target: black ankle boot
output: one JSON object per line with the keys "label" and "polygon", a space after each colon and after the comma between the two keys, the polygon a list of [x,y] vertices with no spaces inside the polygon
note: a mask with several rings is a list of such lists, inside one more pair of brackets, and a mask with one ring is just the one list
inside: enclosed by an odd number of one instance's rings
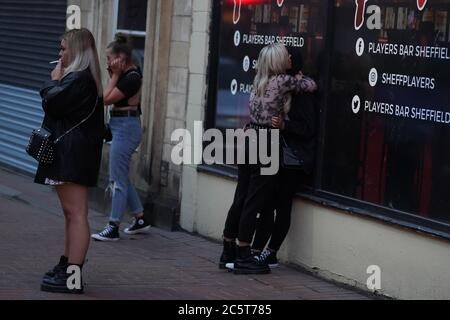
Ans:
{"label": "black ankle boot", "polygon": [[265,274],[270,273],[270,269],[267,263],[262,263],[251,254],[251,250],[250,246],[246,246],[242,247],[238,247],[237,252],[238,252],[237,257],[235,261],[233,270],[235,274]]}
{"label": "black ankle boot", "polygon": [[61,256],[58,264],[55,266],[50,270],[46,272],[43,278],[43,280],[47,279],[48,278],[54,277],[57,272],[58,274],[58,272],[66,269],[67,267],[68,261],[68,257],[64,256]]}
{"label": "black ankle boot", "polygon": [[236,245],[235,241],[228,241],[224,240],[223,243],[223,250],[222,254],[220,258],[219,267],[221,269],[226,269],[226,264],[230,263],[234,263],[236,258]]}
{"label": "black ankle boot", "polygon": [[[65,268],[61,269],[57,272],[51,277],[44,277],[44,278],[41,284],[41,290],[47,292],[57,293],[80,294],[84,294],[84,289],[81,272],[82,266],[69,263]],[[74,277],[76,273],[72,269],[72,267],[78,268],[80,272],[79,286],[76,287],[78,283]]]}

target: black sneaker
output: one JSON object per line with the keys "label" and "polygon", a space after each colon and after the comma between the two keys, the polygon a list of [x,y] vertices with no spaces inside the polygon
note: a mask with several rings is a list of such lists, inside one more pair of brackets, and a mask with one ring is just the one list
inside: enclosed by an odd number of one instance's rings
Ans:
{"label": "black sneaker", "polygon": [[275,268],[279,266],[278,261],[276,254],[277,253],[266,249],[260,255],[256,257],[261,263],[266,263],[271,268]]}
{"label": "black sneaker", "polygon": [[105,229],[100,232],[96,234],[92,234],[91,237],[96,240],[101,241],[117,241],[120,239],[119,232],[119,227],[116,225],[110,222],[105,228]]}
{"label": "black sneaker", "polygon": [[233,269],[228,265],[233,265],[235,261],[236,257],[236,245],[235,241],[231,241],[231,242],[223,240],[223,251],[220,258],[219,265],[219,269]]}
{"label": "black sneaker", "polygon": [[145,218],[135,218],[133,222],[128,228],[124,229],[124,232],[127,234],[132,235],[141,233],[145,233],[149,231],[151,227],[151,225],[147,222]]}
{"label": "black sneaker", "polygon": [[[233,271],[234,269],[234,260],[235,262],[236,258],[234,258],[233,262],[228,262],[225,264],[225,268],[229,270],[227,271]],[[259,250],[251,249],[251,255],[255,257],[256,258],[261,254],[261,250]]]}
{"label": "black sneaker", "polygon": [[41,291],[55,293],[79,294],[84,294],[84,288],[82,278],[80,280],[80,288],[69,288],[68,280],[73,275],[67,272],[69,265],[62,269],[61,269],[51,277],[44,278],[41,284]]}
{"label": "black sneaker", "polygon": [[234,264],[233,272],[236,274],[267,274],[271,272],[269,266],[265,263],[260,261],[255,257],[251,253],[250,246],[246,247],[238,247],[238,256]]}
{"label": "black sneaker", "polygon": [[[225,268],[229,270],[229,271],[233,271],[234,269],[234,260],[233,262],[229,262],[225,264]],[[262,251],[258,250],[251,249],[251,255],[255,257],[256,258],[262,253],[260,252]]]}

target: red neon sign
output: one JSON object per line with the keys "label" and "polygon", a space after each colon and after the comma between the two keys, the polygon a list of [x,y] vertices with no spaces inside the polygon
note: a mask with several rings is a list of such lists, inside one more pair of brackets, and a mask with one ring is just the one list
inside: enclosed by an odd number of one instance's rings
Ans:
{"label": "red neon sign", "polygon": [[[234,4],[233,15],[233,23],[236,24],[239,22],[240,18],[242,4],[261,4],[266,3],[271,1],[269,0],[233,0]],[[358,30],[361,28],[364,22],[364,15],[366,7],[368,0],[355,0],[356,5],[355,20],[355,29]],[[418,9],[421,11],[425,8],[428,0],[416,0]],[[276,0],[278,7],[282,7],[285,0]]]}
{"label": "red neon sign", "polygon": [[428,0],[417,0],[417,5],[419,10],[422,11],[425,7],[427,3]]}
{"label": "red neon sign", "polygon": [[355,29],[358,30],[361,28],[364,22],[364,16],[366,4],[369,1],[367,0],[357,0],[355,1],[356,5],[355,22]]}
{"label": "red neon sign", "polygon": [[[269,2],[271,2],[267,0],[233,0],[234,4],[233,15],[233,23],[236,24],[238,23],[240,19],[240,15],[242,4],[261,4]],[[285,0],[277,0],[277,3],[278,7],[282,7],[284,3]]]}

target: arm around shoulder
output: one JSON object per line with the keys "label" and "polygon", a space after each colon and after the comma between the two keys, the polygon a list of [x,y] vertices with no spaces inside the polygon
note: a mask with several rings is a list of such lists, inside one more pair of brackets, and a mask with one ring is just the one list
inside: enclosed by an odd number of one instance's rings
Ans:
{"label": "arm around shoulder", "polygon": [[317,86],[316,82],[312,79],[301,74],[299,74],[294,77],[289,75],[282,75],[277,78],[282,93],[293,92],[293,93],[308,92],[313,92],[317,90]]}

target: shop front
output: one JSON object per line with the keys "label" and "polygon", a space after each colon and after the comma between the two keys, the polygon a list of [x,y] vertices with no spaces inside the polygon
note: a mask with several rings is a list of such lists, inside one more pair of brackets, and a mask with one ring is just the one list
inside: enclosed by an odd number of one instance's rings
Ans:
{"label": "shop front", "polygon": [[[334,0],[274,1],[266,0],[244,1],[223,0],[210,2],[211,28],[204,28],[210,54],[204,54],[205,68],[191,67],[191,75],[203,81],[202,96],[190,91],[187,119],[203,119],[206,128],[229,129],[241,128],[248,120],[248,102],[259,51],[268,44],[281,41],[289,49],[294,59],[302,59],[304,73],[317,80],[320,90],[316,96],[317,116],[317,144],[315,173],[301,179],[292,214],[292,227],[282,250],[282,258],[325,277],[367,290],[376,290],[382,294],[398,298],[450,298],[450,277],[446,269],[450,262],[450,182],[450,155],[447,147],[450,139],[450,75],[450,1],[416,1],[412,0],[372,1]],[[182,184],[181,226],[186,229],[219,240],[236,185],[236,166],[221,164],[184,166]],[[374,266],[380,268],[381,288],[366,286]],[[203,53],[191,46],[190,55],[198,57]]]}
{"label": "shop front", "polygon": [[[187,129],[190,133],[242,128],[248,121],[248,103],[259,52],[266,44],[281,42],[289,49],[294,59],[302,59],[304,73],[317,81],[320,90],[315,94],[317,147],[314,173],[301,177],[294,202],[290,232],[280,251],[281,260],[304,268],[325,278],[396,298],[450,299],[450,196],[450,154],[448,146],[450,139],[450,82],[449,77],[450,49],[450,0],[361,0],[230,0],[68,1],[48,1],[55,5],[42,8],[24,8],[30,1],[0,1],[0,68],[0,162],[15,166],[32,173],[35,165],[23,151],[29,131],[40,124],[42,113],[37,89],[51,71],[47,61],[55,60],[59,35],[64,32],[67,4],[81,6],[81,23],[92,30],[96,38],[102,65],[105,66],[105,50],[117,30],[132,36],[136,46],[136,62],[142,66],[144,76],[142,103],[143,141],[133,158],[130,175],[148,205],[146,210],[155,225],[173,229],[178,223],[181,228],[220,242],[226,216],[236,188],[237,166],[194,162],[181,164],[173,163],[172,151],[177,143],[170,138],[176,129]],[[105,145],[100,182],[107,181],[109,146]],[[103,190],[98,189],[99,209],[104,206]],[[200,120],[204,130],[196,130]],[[32,14],[41,16],[38,22]]]}

